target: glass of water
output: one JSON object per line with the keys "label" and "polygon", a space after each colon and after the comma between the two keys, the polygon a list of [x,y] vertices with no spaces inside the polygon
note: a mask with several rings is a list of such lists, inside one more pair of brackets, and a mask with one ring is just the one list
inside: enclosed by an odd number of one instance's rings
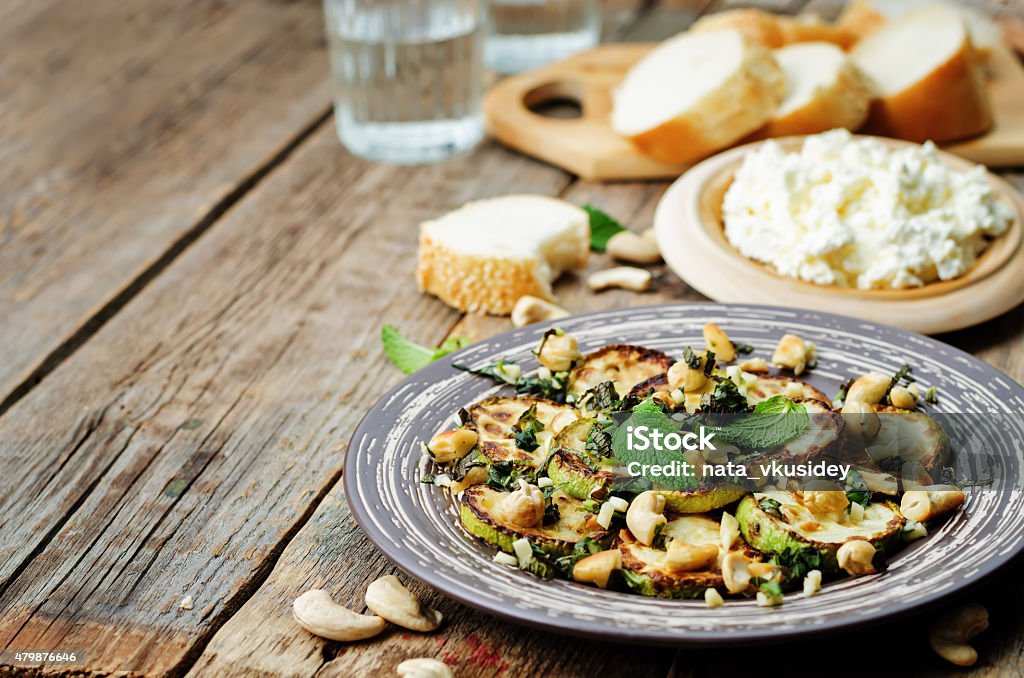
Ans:
{"label": "glass of water", "polygon": [[326,29],[334,86],[335,125],[341,142],[354,154],[373,161],[408,164],[436,161],[472,149],[483,137],[482,97],[483,83],[482,57],[484,30],[479,0],[324,0]]}
{"label": "glass of water", "polygon": [[564,58],[576,52],[594,47],[600,41],[601,27],[601,0],[485,0],[487,7],[487,40],[485,48],[485,58],[487,66],[501,73],[514,73],[538,67]]}

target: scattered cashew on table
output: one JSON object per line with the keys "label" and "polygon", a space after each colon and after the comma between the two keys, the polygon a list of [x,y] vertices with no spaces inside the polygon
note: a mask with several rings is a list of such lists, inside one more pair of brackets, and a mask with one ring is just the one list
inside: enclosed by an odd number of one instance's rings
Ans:
{"label": "scattered cashew on table", "polygon": [[[371,638],[381,633],[389,623],[414,631],[427,632],[437,629],[443,620],[441,612],[425,605],[392,574],[377,579],[368,586],[365,596],[366,607],[374,614],[361,614],[335,602],[327,591],[316,589],[303,593],[293,602],[293,617],[300,626],[313,635],[335,641],[353,641]],[[448,665],[436,659],[423,657],[405,660],[396,667],[396,674],[404,678],[454,678]]]}

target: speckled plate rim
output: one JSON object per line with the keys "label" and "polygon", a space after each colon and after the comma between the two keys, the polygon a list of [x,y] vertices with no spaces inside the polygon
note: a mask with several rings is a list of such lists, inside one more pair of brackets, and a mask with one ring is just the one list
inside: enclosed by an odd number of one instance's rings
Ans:
{"label": "speckled plate rim", "polygon": [[[501,334],[446,357],[412,375],[385,394],[361,420],[346,454],[343,488],[353,516],[370,540],[403,571],[463,604],[516,623],[570,635],[634,643],[682,646],[720,646],[769,643],[816,636],[896,619],[923,610],[947,598],[959,596],[995,572],[1021,559],[1024,550],[1023,491],[1016,489],[1007,495],[1003,515],[1017,518],[1010,532],[997,533],[1005,543],[1000,551],[969,565],[963,577],[938,588],[932,580],[923,583],[933,595],[912,600],[898,599],[868,613],[788,628],[777,628],[787,618],[787,607],[800,606],[813,618],[828,611],[831,593],[863,589],[856,599],[868,601],[873,593],[890,592],[889,573],[834,583],[821,595],[806,601],[788,595],[785,607],[770,610],[756,609],[766,622],[761,629],[735,628],[729,619],[695,601],[674,601],[603,591],[563,581],[545,581],[489,561],[494,550],[463,532],[457,525],[445,523],[455,515],[440,516],[450,538],[453,534],[479,552],[473,582],[445,578],[446,569],[459,563],[432,556],[426,560],[408,544],[409,534],[396,535],[381,527],[380,516],[374,516],[365,492],[368,480],[375,481],[376,462],[387,446],[374,444],[382,432],[390,434],[388,405],[406,397],[430,397],[429,385],[454,380],[472,387],[457,389],[465,404],[497,392],[498,388],[452,367],[454,362],[478,365],[508,354],[508,348],[532,346],[546,327],[538,325]],[[978,374],[982,390],[994,384],[1009,395],[1006,412],[1024,412],[1024,388],[993,367],[956,348],[930,338],[897,328],[829,313],[768,306],[684,303],[594,312],[568,317],[557,324],[578,336],[585,351],[608,342],[609,329],[624,321],[631,324],[641,315],[656,321],[673,312],[693,323],[695,336],[702,321],[715,320],[729,331],[729,320],[740,313],[762,321],[772,319],[779,328],[825,322],[835,328],[855,328],[853,335],[873,332],[907,340],[920,358],[925,347]],[[497,583],[487,575],[513,576],[522,588],[564,592],[568,586],[572,597],[584,599],[589,608],[607,610],[600,624],[583,625],[566,620],[556,608],[524,604],[516,597],[505,597],[498,603],[481,600],[480,592]],[[638,603],[653,608],[699,611],[704,628],[638,629],[616,626],[616,603]],[[961,542],[942,542],[954,518],[928,539],[905,548],[893,560],[894,566],[916,556],[921,547],[937,543],[951,547]],[[421,425],[419,440],[428,437],[452,416],[445,406],[432,423]],[[422,495],[427,487],[418,483],[418,473],[398,480],[398,486]],[[618,334],[623,339],[643,343],[640,335],[627,325]],[[754,606],[752,601],[728,602],[725,609]],[[605,330],[599,339],[585,331],[588,326]],[[661,334],[660,343],[690,341]],[[822,344],[824,361],[833,349]],[[736,333],[736,340],[747,341],[746,334]],[[959,549],[957,567],[964,568]],[[967,516],[960,523],[969,525],[973,519]],[[522,362],[527,371],[536,363]],[[646,341],[657,348],[659,342]]]}

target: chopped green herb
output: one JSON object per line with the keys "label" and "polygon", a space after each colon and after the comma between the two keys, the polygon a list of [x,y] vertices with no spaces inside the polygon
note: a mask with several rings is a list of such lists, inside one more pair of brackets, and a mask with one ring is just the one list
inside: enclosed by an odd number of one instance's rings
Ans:
{"label": "chopped green herb", "polygon": [[843,404],[851,387],[855,380],[854,378],[851,378],[842,384],[837,394],[833,399],[833,405],[840,408]]}
{"label": "chopped green herb", "polygon": [[682,358],[689,368],[693,370],[697,370],[701,369],[701,358],[695,353],[691,347],[686,347],[683,352]]}
{"label": "chopped green herb", "polygon": [[600,511],[601,501],[594,499],[588,499],[583,501],[582,507],[586,512],[596,514]]}
{"label": "chopped green herb", "polygon": [[932,386],[927,389],[925,396],[925,401],[930,404],[937,404],[938,402],[937,390],[935,386]]}
{"label": "chopped green herb", "polygon": [[420,482],[426,484],[433,484],[435,480],[435,476],[431,475],[422,475]]}
{"label": "chopped green herb", "polygon": [[769,596],[775,597],[783,595],[782,589],[779,583],[775,581],[766,581],[760,584],[759,591]]}
{"label": "chopped green herb", "polygon": [[515,364],[511,362],[507,362],[502,358],[496,364],[477,369],[474,369],[464,365],[452,363],[454,368],[479,376],[489,377],[499,384],[512,385],[517,385],[520,379],[515,378],[513,371],[511,374],[507,367]]}
{"label": "chopped green herb", "polygon": [[703,372],[704,376],[710,378],[714,369],[716,360],[715,357],[715,353],[709,350],[706,354],[704,363]]}
{"label": "chopped green herb", "polygon": [[611,409],[618,404],[619,400],[615,385],[613,381],[606,381],[586,391],[582,400],[586,404],[586,409],[591,411]]}
{"label": "chopped green herb", "polygon": [[789,580],[797,580],[803,577],[812,570],[820,569],[821,565],[820,553],[812,547],[790,547],[772,557],[770,561],[774,564],[789,569]]}
{"label": "chopped green herb", "polygon": [[745,412],[749,410],[746,398],[739,390],[737,386],[731,379],[714,376],[712,378],[715,382],[715,387],[712,393],[702,396],[701,403],[701,411],[709,413],[734,413]]}
{"label": "chopped green herb", "polygon": [[734,343],[734,347],[737,353],[744,355],[752,353],[755,349],[752,345],[744,343]]}
{"label": "chopped green herb", "polygon": [[781,505],[777,500],[770,498],[764,498],[759,501],[759,506],[764,512],[781,519],[783,516],[780,509]]}
{"label": "chopped green herb", "polygon": [[588,213],[591,236],[591,249],[598,252],[605,252],[609,239],[618,233],[626,230],[622,224],[605,212],[589,204],[585,204],[581,208]]}
{"label": "chopped green herb", "polygon": [[381,340],[384,351],[389,361],[405,374],[412,374],[437,359],[462,348],[470,343],[468,338],[460,336],[452,337],[444,341],[439,348],[433,349],[421,345],[402,336],[396,327],[390,324],[385,324],[381,330]]}
{"label": "chopped green herb", "polygon": [[611,434],[603,428],[596,424],[589,429],[585,450],[596,456],[603,458],[608,458],[613,455],[612,438]]}
{"label": "chopped green herb", "polygon": [[848,513],[851,505],[856,503],[866,508],[869,505],[872,494],[868,488],[862,476],[858,471],[851,469],[846,479],[846,483],[851,489],[847,490],[846,494],[850,504],[847,508]]}
{"label": "chopped green herb", "polygon": [[522,414],[512,428],[514,435],[515,444],[519,449],[529,452],[536,450],[539,444],[536,438],[536,433],[543,431],[544,427],[543,423],[537,418],[537,405],[535,402]]}
{"label": "chopped green herb", "polygon": [[600,544],[590,537],[586,537],[576,543],[571,554],[556,559],[554,562],[555,567],[567,576],[571,577],[572,570],[576,563],[583,558],[603,550]]}

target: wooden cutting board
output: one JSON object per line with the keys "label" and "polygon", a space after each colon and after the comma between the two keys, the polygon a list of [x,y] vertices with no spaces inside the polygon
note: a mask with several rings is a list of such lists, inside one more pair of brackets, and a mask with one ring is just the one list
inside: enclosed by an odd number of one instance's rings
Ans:
{"label": "wooden cutting board", "polygon": [[[654,47],[653,43],[625,43],[603,45],[540,69],[502,80],[487,92],[485,113],[490,134],[505,145],[591,180],[664,179],[678,177],[689,165],[664,164],[643,156],[631,144],[614,133],[610,127],[611,91],[620,82],[627,70]],[[1008,47],[994,50],[989,60],[990,92],[996,123],[991,133],[966,142],[944,146],[946,150],[969,160],[995,167],[1024,165],[1024,68]],[[578,102],[582,112],[581,117],[570,119],[545,117],[530,109],[558,99]]]}

